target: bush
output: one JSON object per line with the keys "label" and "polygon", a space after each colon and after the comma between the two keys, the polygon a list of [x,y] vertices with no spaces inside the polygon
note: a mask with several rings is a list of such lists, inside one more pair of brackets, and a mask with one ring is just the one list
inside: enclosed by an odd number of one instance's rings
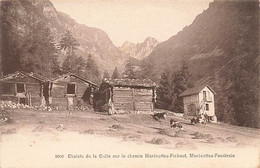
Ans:
{"label": "bush", "polygon": [[212,138],[213,138],[211,134],[205,134],[198,132],[194,132],[196,133],[190,134],[194,136],[193,139],[203,139],[208,140]]}
{"label": "bush", "polygon": [[10,113],[5,110],[0,110],[0,123],[13,123],[14,122],[12,117],[11,117]]}
{"label": "bush", "polygon": [[154,138],[150,141],[147,142],[149,143],[158,145],[163,144],[169,144],[170,142],[163,138]]}
{"label": "bush", "polygon": [[111,128],[115,129],[120,130],[124,129],[124,127],[120,125],[112,125]]}
{"label": "bush", "polygon": [[2,134],[16,134],[17,132],[15,128],[11,129],[9,129],[5,131],[2,132]]}

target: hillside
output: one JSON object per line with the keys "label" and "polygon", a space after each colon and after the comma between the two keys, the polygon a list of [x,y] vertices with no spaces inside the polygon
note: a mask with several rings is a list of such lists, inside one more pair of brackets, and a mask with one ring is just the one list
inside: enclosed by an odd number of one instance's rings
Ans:
{"label": "hillside", "polygon": [[157,72],[160,73],[166,65],[172,69],[176,69],[180,66],[182,61],[188,62],[194,81],[196,85],[202,85],[209,84],[216,92],[216,112],[218,119],[230,123],[240,125],[255,127],[259,127],[258,103],[259,61],[259,36],[259,1],[228,1],[216,0],[209,4],[209,8],[197,16],[191,25],[187,26],[179,33],[168,40],[157,45],[148,58],[149,61],[154,62]]}
{"label": "hillside", "polygon": [[[207,124],[189,125],[190,121],[182,117],[172,115],[159,122],[153,119],[151,115],[147,114],[131,114],[109,115],[102,113],[95,113],[88,111],[74,111],[70,113],[67,111],[38,111],[21,109],[10,112],[13,119],[14,123],[4,124],[0,124],[1,167],[20,167],[21,164],[25,167],[38,167],[40,162],[42,167],[51,167],[55,164],[56,167],[87,167],[94,165],[93,167],[104,167],[103,163],[111,165],[116,163],[115,167],[145,167],[149,168],[166,167],[172,167],[172,165],[176,165],[181,168],[186,167],[187,163],[192,163],[193,168],[205,167],[209,168],[213,165],[221,167],[226,167],[228,161],[234,161],[227,167],[257,167],[259,152],[259,129],[248,128],[221,124]],[[154,154],[158,155],[165,154],[186,154],[188,158],[137,158],[131,157],[125,159],[117,158],[104,159],[88,158],[67,158],[68,154],[79,155],[96,154],[109,155],[116,154],[135,155]],[[232,154],[236,156],[232,158],[217,157],[207,158],[190,158],[189,153],[200,154]],[[175,128],[170,128],[169,122],[172,117],[183,125],[184,129],[180,130]],[[64,155],[64,158],[54,158],[58,155]],[[239,162],[241,158],[244,162]]]}
{"label": "hillside", "polygon": [[[113,70],[115,66],[115,63],[121,63],[123,59],[120,52],[117,47],[116,48],[105,32],[97,28],[89,27],[85,25],[79,24],[71,18],[66,14],[57,11],[53,5],[49,0],[41,0],[25,1],[20,0],[16,1],[2,1],[1,4],[3,7],[1,13],[3,17],[2,18],[4,21],[6,19],[7,24],[11,25],[13,29],[14,34],[21,37],[13,37],[22,41],[26,34],[30,29],[31,24],[41,23],[48,26],[53,34],[55,39],[55,42],[58,43],[65,32],[67,30],[71,31],[72,35],[76,38],[80,45],[77,53],[84,58],[87,58],[88,54],[92,54],[97,62],[101,70],[106,69]],[[64,55],[60,55],[59,61],[63,61],[65,57]],[[17,40],[14,42],[19,43],[19,41]],[[4,12],[5,9],[9,12]]]}
{"label": "hillside", "polygon": [[176,68],[182,60],[189,61],[192,65],[192,71],[195,78],[197,80],[209,75],[221,68],[226,63],[236,57],[241,57],[245,54],[249,54],[249,50],[255,53],[257,49],[258,35],[258,1],[224,1],[216,0],[209,4],[209,8],[197,16],[191,25],[186,27],[176,35],[171,37],[170,39],[157,45],[148,58],[152,60],[159,66],[165,64],[165,63],[172,67]]}

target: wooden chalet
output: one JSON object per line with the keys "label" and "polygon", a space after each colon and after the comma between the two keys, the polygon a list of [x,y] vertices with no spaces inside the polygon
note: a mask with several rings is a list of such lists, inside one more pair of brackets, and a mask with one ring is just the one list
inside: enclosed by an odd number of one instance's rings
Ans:
{"label": "wooden chalet", "polygon": [[93,104],[93,95],[94,91],[98,89],[98,86],[94,83],[83,78],[75,74],[71,73],[68,73],[51,80],[49,84],[49,100],[50,106],[71,109],[77,107],[87,106]]}
{"label": "wooden chalet", "polygon": [[113,105],[115,110],[118,112],[141,111],[144,112],[153,112],[154,110],[154,105],[156,98],[156,84],[150,80],[148,79],[141,80],[139,79],[117,79],[111,80],[105,79],[100,86],[99,90],[95,95],[95,109],[101,111],[103,110],[103,106],[109,102],[109,100],[111,101]]}
{"label": "wooden chalet", "polygon": [[210,86],[206,85],[198,85],[196,86],[188,89],[183,92],[180,96],[183,97],[184,107],[184,114],[188,116],[197,116],[203,114],[207,114],[211,119],[214,115],[215,118],[215,101],[214,97],[216,94],[215,92]]}
{"label": "wooden chalet", "polygon": [[5,76],[3,76],[0,80],[0,99],[2,100],[6,100],[11,101],[22,104],[32,106],[38,106],[45,105],[44,92],[44,84],[46,83],[46,79],[45,79],[41,76],[34,73],[16,72],[15,73],[9,74]]}

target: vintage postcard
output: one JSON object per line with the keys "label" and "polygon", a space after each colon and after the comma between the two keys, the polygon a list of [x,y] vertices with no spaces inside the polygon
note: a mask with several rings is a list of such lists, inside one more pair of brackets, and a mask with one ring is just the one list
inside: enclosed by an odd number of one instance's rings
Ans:
{"label": "vintage postcard", "polygon": [[224,168],[258,168],[260,159],[259,66],[260,61],[259,56],[259,0],[254,0],[0,0],[0,156],[0,168],[86,168]]}

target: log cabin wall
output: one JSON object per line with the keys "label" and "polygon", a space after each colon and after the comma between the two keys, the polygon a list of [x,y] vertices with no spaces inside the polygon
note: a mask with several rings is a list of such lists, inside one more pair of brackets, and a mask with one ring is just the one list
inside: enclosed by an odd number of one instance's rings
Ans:
{"label": "log cabin wall", "polygon": [[154,108],[153,95],[153,89],[151,88],[147,88],[139,89],[141,88],[136,88],[134,89],[133,90],[133,94],[135,106],[134,105],[135,109],[135,110],[140,111],[152,111],[150,112],[154,111],[153,106]]}
{"label": "log cabin wall", "polygon": [[[0,99],[3,100],[14,101],[12,102],[20,103],[32,106],[40,106],[42,102],[43,96],[42,91],[43,85],[43,81],[40,81],[30,76],[20,72],[18,73],[14,73],[2,78],[0,82]],[[21,90],[22,87],[22,92]]]}
{"label": "log cabin wall", "polygon": [[133,89],[128,87],[114,87],[113,90],[113,103],[116,110],[129,110],[133,111],[135,110],[134,108],[133,93]]}
{"label": "log cabin wall", "polygon": [[94,87],[90,84],[83,80],[82,80],[75,76],[71,75],[65,76],[67,75],[65,75],[51,82],[50,91],[50,105],[56,107],[62,108],[66,108],[68,109],[78,107],[85,106],[88,104],[92,105],[91,104],[91,100],[87,99],[88,101],[89,102],[84,102],[83,100],[83,96],[89,87],[94,91]]}
{"label": "log cabin wall", "polygon": [[154,104],[156,100],[156,89],[157,85],[149,79],[104,79],[100,86],[99,91],[95,93],[95,102],[96,110],[104,111],[103,110],[109,111],[107,107],[111,106],[108,102],[111,97],[112,104],[112,109],[115,109],[115,113],[123,113],[131,111],[137,111],[141,112],[150,113],[154,111]]}
{"label": "log cabin wall", "polygon": [[153,96],[153,89],[151,88],[143,88],[123,87],[114,87],[113,90],[113,103],[115,107],[116,110],[120,110],[141,111],[152,112],[154,107]]}
{"label": "log cabin wall", "polygon": [[63,107],[67,108],[67,104],[66,91],[66,87],[67,83],[65,82],[57,82],[50,84],[52,85],[51,88],[52,86],[50,93],[51,93],[50,98],[50,105],[56,107],[61,107],[59,108]]}
{"label": "log cabin wall", "polygon": [[18,103],[18,97],[16,97],[15,84],[15,83],[0,82],[0,89],[1,87],[0,94],[0,100],[8,101],[12,101],[13,102]]}
{"label": "log cabin wall", "polygon": [[27,99],[28,103],[26,104],[30,105],[30,104],[34,106],[41,106],[43,101],[42,99],[44,99],[42,92],[42,89],[43,85],[36,84],[32,84],[30,83],[25,85],[26,87],[27,92],[29,95],[27,96],[31,97],[31,100]]}

